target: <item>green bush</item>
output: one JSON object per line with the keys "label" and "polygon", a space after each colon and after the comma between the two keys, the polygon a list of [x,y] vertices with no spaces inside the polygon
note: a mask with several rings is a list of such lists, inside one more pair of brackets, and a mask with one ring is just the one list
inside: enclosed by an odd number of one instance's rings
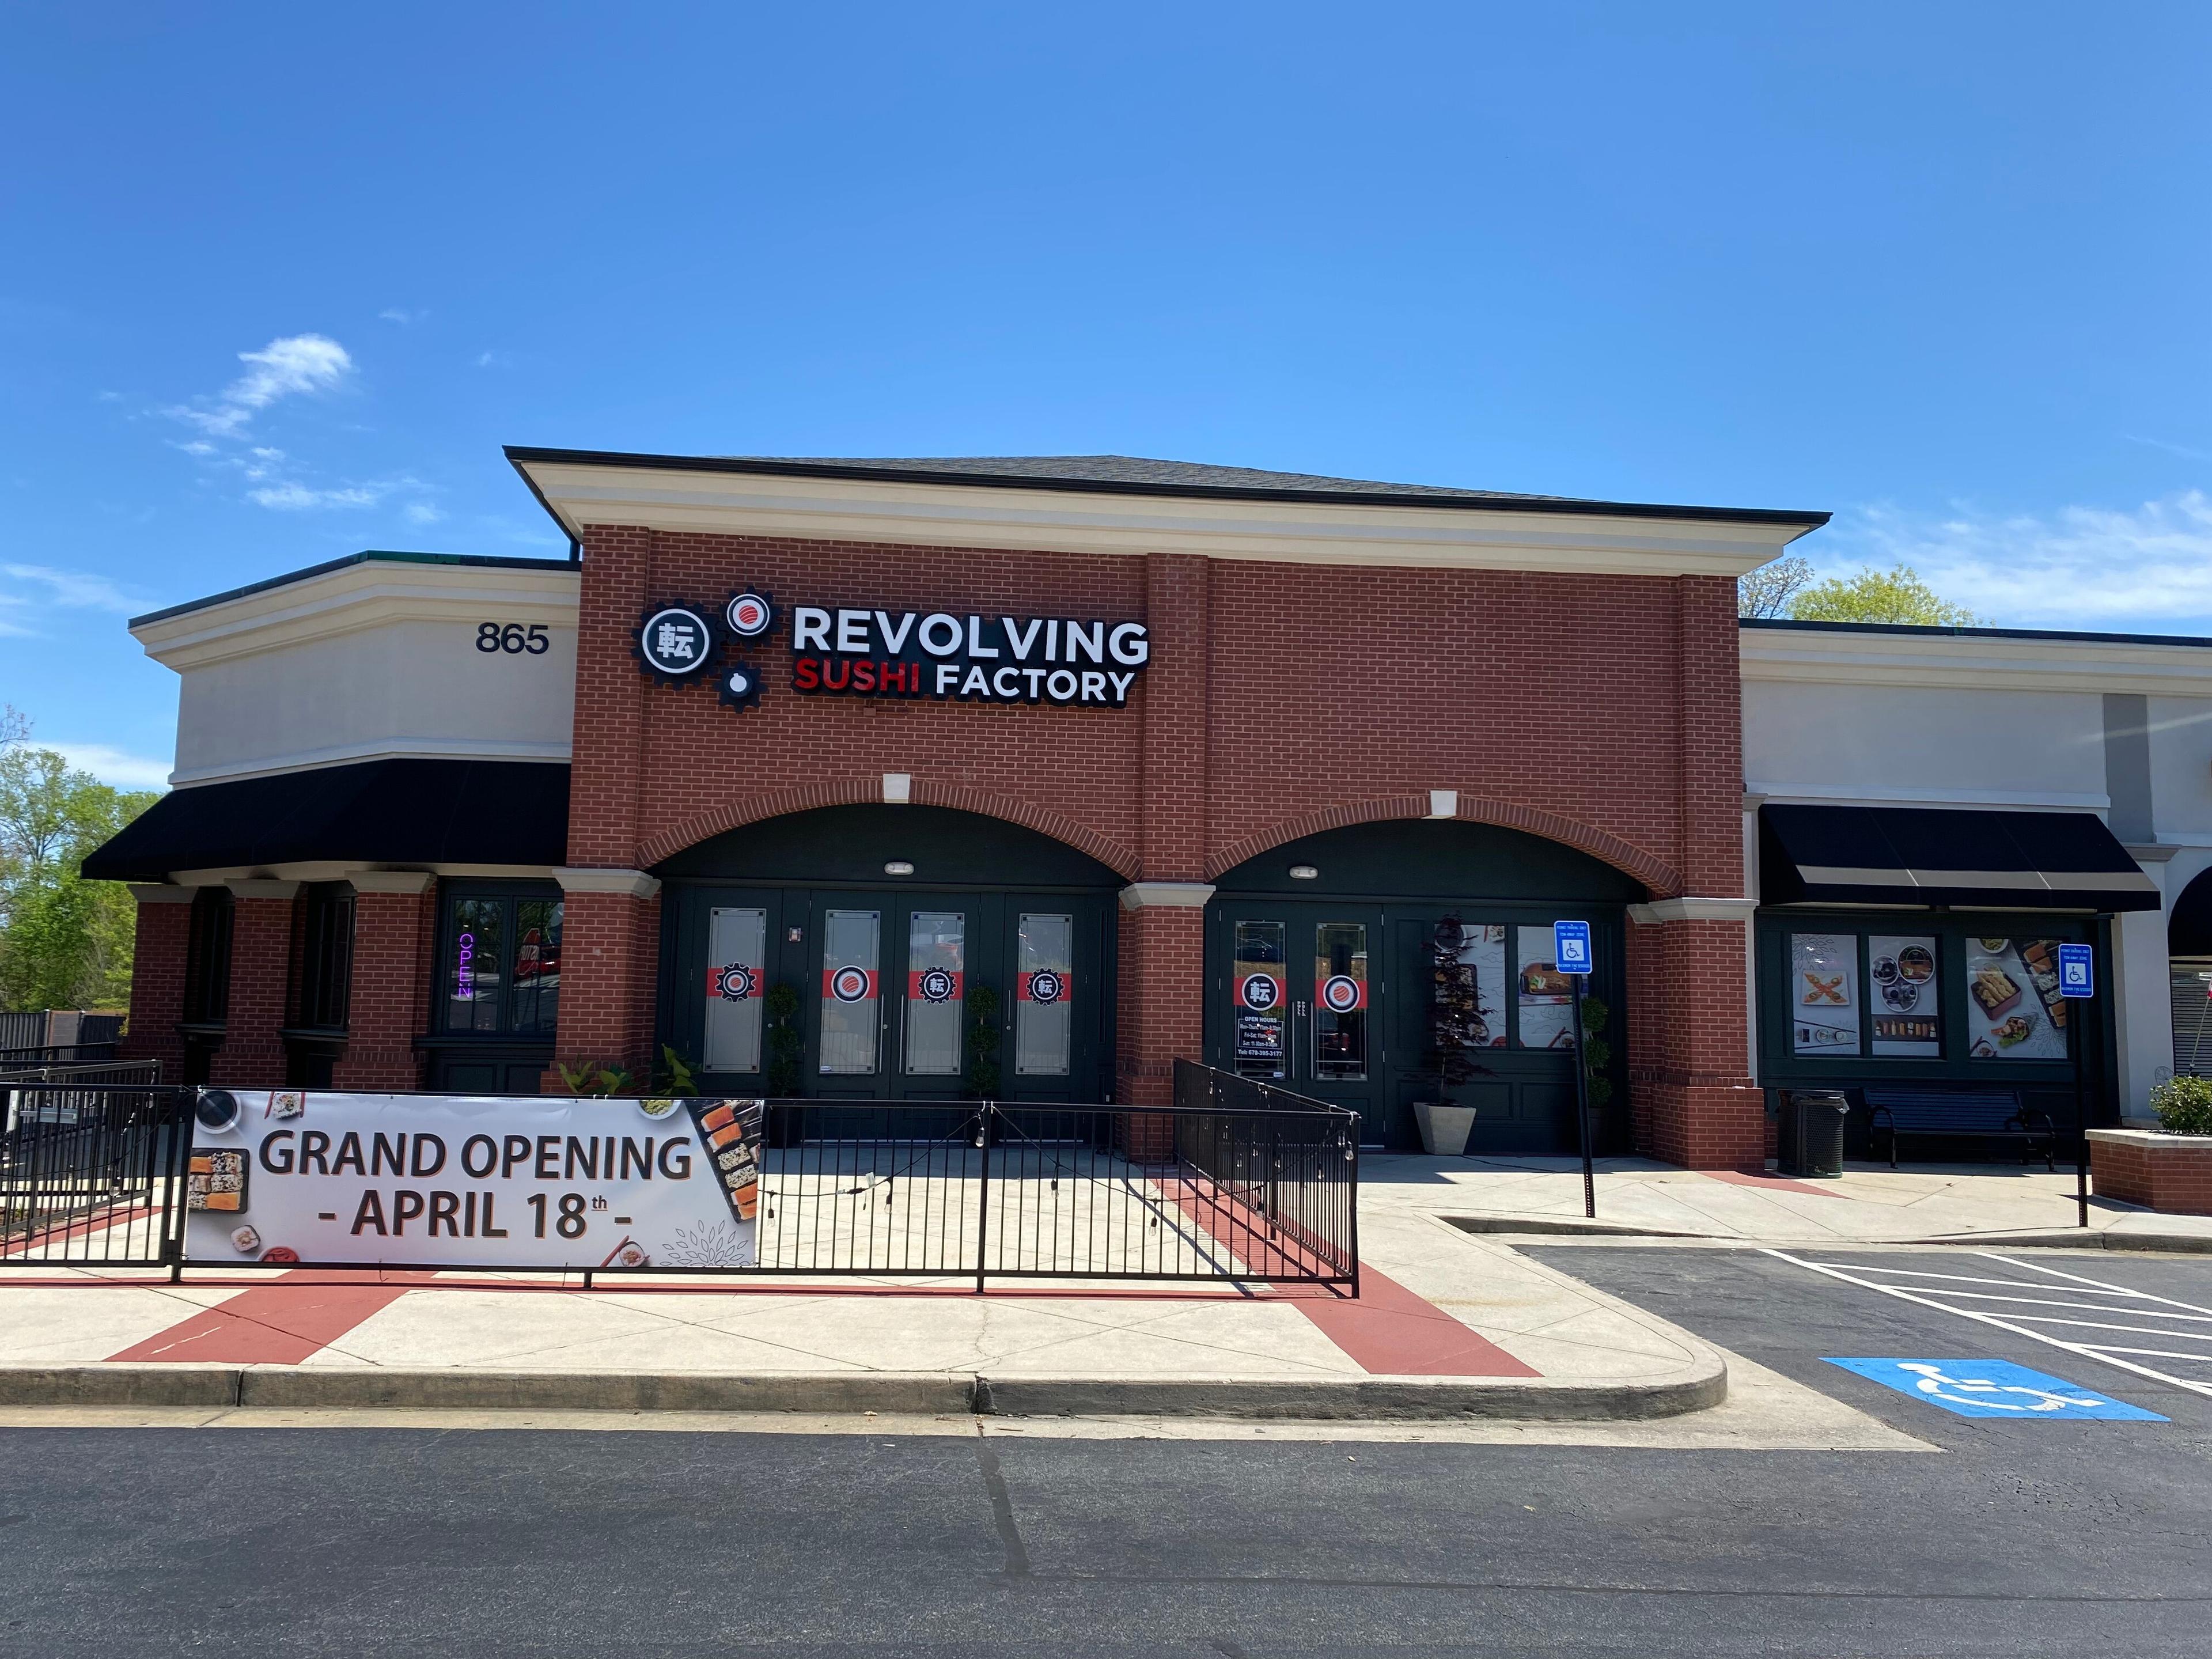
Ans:
{"label": "green bush", "polygon": [[2182,1074],[2157,1085],[2151,1091],[2150,1104],[2166,1133],[2212,1136],[2212,1079]]}

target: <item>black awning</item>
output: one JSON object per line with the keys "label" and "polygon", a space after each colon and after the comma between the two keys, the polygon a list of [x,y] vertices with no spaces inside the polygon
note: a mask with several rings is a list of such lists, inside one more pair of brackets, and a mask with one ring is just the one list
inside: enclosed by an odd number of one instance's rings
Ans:
{"label": "black awning", "polygon": [[297,863],[342,861],[363,865],[500,865],[549,867],[565,863],[569,775],[566,763],[504,761],[388,759],[196,786],[173,791],[82,862],[88,878],[161,882],[177,871],[267,867]]}
{"label": "black awning", "polygon": [[2160,893],[2100,818],[2085,812],[1772,805],[1760,808],[1762,903],[1839,903],[2112,911],[2160,909]]}

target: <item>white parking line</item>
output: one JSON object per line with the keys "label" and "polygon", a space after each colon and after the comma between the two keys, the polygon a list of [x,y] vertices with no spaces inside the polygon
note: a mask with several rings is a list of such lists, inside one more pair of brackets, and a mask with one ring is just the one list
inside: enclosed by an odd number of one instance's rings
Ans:
{"label": "white parking line", "polygon": [[[1866,1263],[1842,1264],[1810,1260],[1771,1247],[1763,1253],[1813,1272],[1922,1306],[1942,1310],[2211,1398],[2212,1382],[2179,1376],[2137,1362],[2142,1357],[2204,1363],[2212,1356],[2069,1340],[2033,1327],[2049,1325],[2109,1329],[2176,1340],[2203,1340],[2201,1334],[2172,1327],[2114,1327],[2044,1315],[2015,1312],[2007,1318],[1960,1302],[1989,1300],[2062,1308],[2075,1312],[2124,1314],[2130,1317],[2178,1320],[2212,1319],[2212,1310],[1985,1251],[1975,1254],[2009,1267],[2082,1286],[2080,1300],[2001,1297],[1923,1282],[1908,1287],[1866,1274],[2054,1291],[2063,1288],[2034,1280],[1988,1279],[1926,1273]],[[2124,1297],[2132,1304],[2123,1308],[2086,1299],[2090,1295]]]}

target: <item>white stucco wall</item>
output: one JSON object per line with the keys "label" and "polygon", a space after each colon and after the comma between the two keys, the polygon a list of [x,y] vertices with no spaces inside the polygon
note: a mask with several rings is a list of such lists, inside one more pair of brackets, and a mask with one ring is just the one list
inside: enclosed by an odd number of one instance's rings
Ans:
{"label": "white stucco wall", "polygon": [[[181,682],[178,743],[173,782],[179,786],[361,759],[403,757],[567,759],[573,732],[578,577],[574,568],[365,562],[135,627],[151,655],[178,671]],[[487,623],[542,629],[542,653],[478,650],[479,629]]]}
{"label": "white stucco wall", "polygon": [[2192,878],[2212,870],[2212,649],[2152,641],[2084,638],[1746,629],[1742,635],[1744,753],[1748,808],[1761,799],[2089,810],[2110,817],[2105,696],[2142,696],[2149,742],[2152,841],[2136,844],[2139,863],[2160,885],[2166,909],[2116,916],[2106,992],[2114,1000],[2122,1114],[2142,1115],[2150,1088],[2172,1069],[2166,914]]}
{"label": "white stucco wall", "polygon": [[2101,698],[2094,692],[1926,687],[1891,684],[1747,680],[1743,689],[1744,766],[1747,790],[1772,798],[1970,805],[2029,805],[2100,808],[2106,804]]}

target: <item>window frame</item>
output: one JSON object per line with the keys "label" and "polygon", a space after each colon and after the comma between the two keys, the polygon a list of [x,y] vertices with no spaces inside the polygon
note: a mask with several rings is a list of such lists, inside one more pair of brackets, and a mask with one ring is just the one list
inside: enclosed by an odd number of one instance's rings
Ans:
{"label": "window frame", "polygon": [[356,912],[354,890],[344,883],[315,884],[303,892],[301,964],[297,989],[297,1030],[343,1036],[349,1030],[350,982]]}
{"label": "window frame", "polygon": [[[438,1044],[554,1045],[557,1033],[559,1004],[556,1002],[555,1030],[518,1031],[514,1026],[516,1003],[515,966],[522,944],[516,915],[520,904],[535,900],[550,902],[561,908],[565,939],[565,895],[556,884],[521,880],[441,881],[439,890],[435,952],[432,962],[430,1036]],[[493,902],[501,904],[501,937],[497,1016],[490,1030],[459,1029],[448,1024],[447,974],[456,936],[455,909],[466,901]]]}
{"label": "window frame", "polygon": [[[1915,1081],[1968,1083],[1991,1087],[2045,1085],[2094,1077],[2107,1062],[2112,976],[2109,920],[2088,915],[2020,911],[1973,912],[1907,908],[1775,908],[1759,910],[1754,920],[1754,978],[1759,1079],[1770,1086]],[[2098,954],[2100,994],[2068,1020],[2066,1056],[2038,1058],[1976,1057],[1970,1053],[1974,1026],[1968,1004],[1967,943],[1978,936],[2090,944]],[[1871,938],[1932,935],[1936,942],[1940,1056],[1904,1056],[1872,1054],[1873,1024],[1881,995],[1872,978]],[[1792,934],[1841,934],[1855,939],[1859,1052],[1796,1054],[1792,1042]]]}
{"label": "window frame", "polygon": [[181,1025],[212,1033],[220,1032],[227,1026],[235,900],[227,886],[215,885],[201,887],[193,894],[189,921]]}

